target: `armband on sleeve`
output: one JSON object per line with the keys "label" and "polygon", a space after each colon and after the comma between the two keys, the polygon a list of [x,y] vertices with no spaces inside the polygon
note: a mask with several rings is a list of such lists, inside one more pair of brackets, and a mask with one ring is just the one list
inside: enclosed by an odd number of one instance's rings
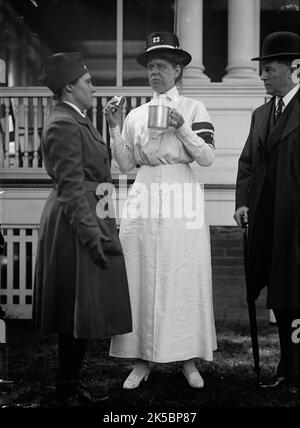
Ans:
{"label": "armband on sleeve", "polygon": [[211,147],[215,148],[214,137],[214,129],[213,125],[209,122],[196,122],[192,124],[192,130],[200,137],[204,140],[206,144],[210,145]]}

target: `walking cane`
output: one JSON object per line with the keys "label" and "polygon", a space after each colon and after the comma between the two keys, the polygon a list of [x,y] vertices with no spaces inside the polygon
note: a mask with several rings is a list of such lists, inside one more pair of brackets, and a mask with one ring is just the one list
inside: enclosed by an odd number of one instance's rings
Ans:
{"label": "walking cane", "polygon": [[250,331],[252,347],[252,352],[256,377],[256,384],[258,388],[261,384],[260,377],[259,352],[257,325],[256,312],[255,300],[248,296],[251,296],[248,269],[248,225],[242,220],[243,242],[244,258],[245,278],[247,293],[247,299],[248,311],[250,327]]}

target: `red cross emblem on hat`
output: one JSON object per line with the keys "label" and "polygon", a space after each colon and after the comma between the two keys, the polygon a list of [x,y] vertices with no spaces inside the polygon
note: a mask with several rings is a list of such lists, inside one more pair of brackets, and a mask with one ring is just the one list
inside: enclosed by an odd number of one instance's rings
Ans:
{"label": "red cross emblem on hat", "polygon": [[160,37],[153,37],[153,43],[159,43],[160,41]]}

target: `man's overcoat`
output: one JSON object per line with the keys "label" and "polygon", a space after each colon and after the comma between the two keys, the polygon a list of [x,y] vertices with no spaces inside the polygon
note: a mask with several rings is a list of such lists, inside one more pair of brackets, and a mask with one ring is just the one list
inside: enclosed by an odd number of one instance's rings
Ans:
{"label": "man's overcoat", "polygon": [[[267,307],[274,309],[300,309],[300,171],[300,91],[298,91],[283,112],[275,126],[270,126],[274,109],[275,97],[254,111],[252,117],[250,132],[244,148],[240,156],[236,190],[236,208],[243,206],[249,206],[248,265],[248,300],[257,298],[261,289],[268,284]],[[268,200],[268,195],[261,198],[265,180],[269,180],[270,188],[274,190],[271,207],[263,201]],[[270,251],[270,275],[265,272],[267,264],[262,255]],[[269,228],[268,221],[272,222],[272,242],[266,236],[266,229]],[[265,280],[267,276],[269,279],[267,284]],[[269,249],[262,248],[271,245]],[[260,221],[261,217],[267,220]],[[261,210],[265,211],[262,216]]]}
{"label": "man's overcoat", "polygon": [[[41,218],[37,254],[33,312],[33,318],[36,325],[43,334],[58,332],[72,334],[77,338],[96,338],[131,332],[131,314],[125,265],[114,218],[99,218],[95,210],[99,201],[95,190],[100,183],[111,183],[111,177],[107,147],[88,117],[84,118],[74,109],[66,103],[59,102],[53,109],[43,131],[41,146],[45,167],[55,186],[47,200]],[[111,242],[104,247],[108,257],[108,268],[103,269],[93,262],[87,247],[89,241],[101,233],[111,237]]]}

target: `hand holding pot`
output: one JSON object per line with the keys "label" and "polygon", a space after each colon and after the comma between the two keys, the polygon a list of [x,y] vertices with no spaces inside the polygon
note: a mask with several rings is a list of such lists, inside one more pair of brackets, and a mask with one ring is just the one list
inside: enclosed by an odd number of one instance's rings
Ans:
{"label": "hand holding pot", "polygon": [[184,118],[183,117],[175,108],[171,108],[170,110],[169,119],[169,126],[171,126],[177,129],[181,126],[182,126],[184,122]]}

